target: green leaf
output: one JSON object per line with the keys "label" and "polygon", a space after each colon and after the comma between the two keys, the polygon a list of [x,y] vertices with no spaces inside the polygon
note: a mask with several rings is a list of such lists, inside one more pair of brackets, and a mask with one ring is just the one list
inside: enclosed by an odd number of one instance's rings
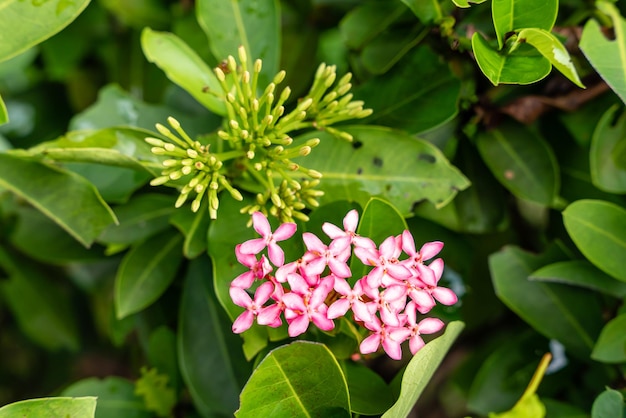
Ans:
{"label": "green leaf", "polygon": [[119,245],[127,245],[144,240],[158,232],[167,228],[169,224],[169,218],[173,214],[184,210],[177,211],[173,205],[171,197],[165,195],[153,193],[148,193],[133,197],[128,203],[114,207],[114,211],[118,218],[120,224],[107,227],[98,238],[98,242],[104,243],[110,245],[114,244]]}
{"label": "green leaf", "polygon": [[72,350],[78,350],[80,344],[76,317],[70,309],[71,305],[70,298],[63,288],[50,280],[49,274],[39,270],[28,260],[14,253],[9,253],[0,246],[0,266],[9,276],[8,280],[0,282],[0,290],[4,300],[18,323],[20,328],[32,341],[49,350],[58,350],[64,348]]}
{"label": "green leaf", "polygon": [[237,418],[270,416],[275,417],[350,417],[350,401],[346,379],[337,361],[325,345],[303,341],[297,341],[291,344],[272,350],[263,360],[251,375],[240,396],[241,402],[240,407],[235,414]]}
{"label": "green leaf", "polygon": [[400,396],[394,405],[383,414],[383,418],[401,418],[409,416],[416,402],[424,390],[452,345],[465,326],[461,321],[454,321],[447,324],[444,334],[437,338],[429,342],[411,359],[406,368],[403,375]]}
{"label": "green leaf", "polygon": [[[410,31],[395,31],[383,33],[364,46],[360,56],[363,67],[372,74],[378,75],[385,74],[420,42],[429,33],[429,29],[420,26],[416,26]],[[426,65],[416,67],[413,69],[431,69]],[[379,81],[386,79],[384,78]]]}
{"label": "green leaf", "polygon": [[66,417],[89,418],[95,416],[96,404],[96,397],[68,398],[70,397],[58,397],[54,398],[48,398],[32,399],[13,403],[0,408],[0,418],[35,417]]}
{"label": "green leaf", "polygon": [[167,325],[162,325],[151,332],[148,341],[146,352],[148,363],[152,366],[157,368],[161,373],[166,374],[169,378],[169,384],[177,393],[181,386],[179,370],[178,369],[177,344],[177,336]]}
{"label": "green leaf", "polygon": [[612,20],[615,34],[615,39],[611,40],[606,38],[599,24],[596,20],[591,19],[585,24],[579,46],[586,57],[594,68],[617,95],[626,103],[626,20],[621,16],[617,7],[608,1],[598,1],[596,4],[599,10],[609,16]]}
{"label": "green leaf", "polygon": [[[250,373],[249,367],[244,358],[241,349],[240,338],[231,332],[229,321],[224,315],[210,287],[210,275],[211,267],[207,257],[200,257],[190,263],[183,289],[179,315],[178,344],[179,365],[182,375],[197,409],[203,417],[222,416],[231,416],[238,404],[238,398],[242,385],[241,381]],[[244,370],[239,370],[240,365],[244,365]]]}
{"label": "green leaf", "polygon": [[598,301],[586,291],[565,285],[529,281],[528,276],[544,263],[542,259],[525,252],[515,247],[507,247],[489,257],[489,266],[496,295],[502,302],[537,331],[548,338],[556,339],[575,355],[582,358],[588,357],[602,325],[602,315]]}
{"label": "green leaf", "polygon": [[[440,57],[427,47],[420,46],[414,49],[389,72],[385,75],[373,78],[359,86],[354,92],[356,100],[364,100],[366,107],[373,109],[373,114],[366,119],[364,123],[385,125],[397,129],[405,130],[411,133],[417,133],[430,130],[452,119],[458,112],[458,104],[461,88],[460,80],[453,74],[448,64],[440,60]],[[394,46],[383,46],[388,50],[392,50]],[[422,81],[429,80],[428,84]],[[363,56],[364,62],[367,56]]]}
{"label": "green leaf", "polygon": [[52,166],[6,154],[0,154],[0,186],[8,189],[27,201],[50,218],[86,247],[90,246],[103,229],[117,221],[112,211],[106,204],[93,186],[81,177],[65,170]]}
{"label": "green leaf", "polygon": [[350,396],[350,404],[353,413],[360,415],[379,415],[383,413],[392,406],[394,399],[390,388],[384,381],[381,376],[368,367],[363,364],[350,361],[346,361],[341,363],[346,378]]}
{"label": "green leaf", "polygon": [[[606,111],[598,123],[592,137],[591,147],[589,155],[590,159],[590,168],[592,181],[595,186],[604,191],[621,194],[626,193],[626,167],[618,165],[618,161],[613,158],[615,151],[626,142],[624,139],[626,136],[626,111],[623,111],[623,106],[614,105]],[[621,110],[622,113],[618,117],[617,112]]]}
{"label": "green leaf", "polygon": [[622,298],[626,297],[626,283],[617,280],[601,271],[585,260],[575,260],[573,261],[566,261],[550,264],[535,271],[530,275],[529,279],[539,281],[560,283],[587,288],[596,291],[618,298]]}
{"label": "green leaf", "polygon": [[517,197],[535,202],[547,206],[553,205],[560,189],[560,178],[556,159],[550,146],[545,140],[523,126],[512,122],[507,122],[492,130],[479,133],[477,141],[477,147],[484,161],[501,184]]}
{"label": "green leaf", "polygon": [[518,42],[525,42],[535,47],[543,56],[549,60],[551,64],[570,80],[578,86],[584,89],[584,86],[580,80],[577,71],[573,64],[570,56],[567,50],[559,40],[547,30],[535,28],[527,28],[521,30],[518,34]]}
{"label": "green leaf", "polygon": [[529,45],[521,44],[512,54],[504,54],[494,49],[486,39],[477,31],[472,37],[472,48],[477,62],[482,72],[491,82],[495,86],[502,84],[520,84],[522,85],[534,83],[544,78],[550,73],[551,67],[550,61],[546,58],[540,55],[537,50]]}
{"label": "green leaf", "polygon": [[6,0],[0,0],[0,8],[2,15],[0,22],[0,31],[3,35],[0,45],[0,62],[8,59],[47,39],[67,26],[86,8],[90,1],[84,0],[30,1]]}
{"label": "green leaf", "polygon": [[535,28],[550,31],[555,23],[558,11],[558,0],[494,0],[492,3],[492,9],[493,21],[498,40],[499,49],[503,48],[507,35],[511,32],[526,28]]}
{"label": "green leaf", "polygon": [[134,384],[127,380],[119,377],[108,377],[104,379],[92,378],[84,379],[74,383],[68,387],[62,392],[62,396],[93,396],[97,397],[96,413],[96,418],[116,418],[121,417],[144,418],[150,418],[154,416],[147,410],[141,398],[137,397],[134,393]]}
{"label": "green leaf", "polygon": [[206,205],[208,200],[204,200],[199,209],[196,213],[186,209],[176,210],[170,222],[183,233],[185,237],[183,248],[183,253],[188,259],[192,259],[203,253],[207,248],[207,234],[210,223],[210,219]]}
{"label": "green leaf", "polygon": [[344,17],[339,24],[339,28],[344,42],[349,48],[358,50],[362,48],[373,39],[392,25],[407,9],[405,5],[395,2],[382,2],[368,1],[358,6],[349,11]]}
{"label": "green leaf", "polygon": [[9,122],[9,118],[5,103],[4,102],[1,96],[0,97],[0,126]]}
{"label": "green leaf", "polygon": [[458,7],[463,8],[467,8],[472,7],[470,3],[475,4],[479,4],[484,2],[487,0],[452,0],[454,4]]}
{"label": "green leaf", "polygon": [[626,281],[626,209],[609,202],[597,200],[579,200],[569,205],[563,213],[563,219],[566,230],[578,248],[589,261],[604,272],[621,281]]}
{"label": "green leaf", "polygon": [[224,105],[222,89],[217,78],[210,67],[186,44],[182,40],[172,33],[155,31],[149,28],[144,28],[141,37],[142,48],[147,59],[162,69],[170,80],[184,89],[206,108],[219,115],[226,115],[226,110]]}
{"label": "green leaf", "polygon": [[442,18],[442,12],[441,7],[438,0],[401,0],[406,6],[410,8],[423,24],[426,24],[436,22]]}
{"label": "green leaf", "polygon": [[625,406],[623,395],[619,391],[608,388],[596,398],[592,406],[591,415],[592,418],[621,418],[624,416]]}
{"label": "green leaf", "polygon": [[301,140],[317,137],[322,140],[311,154],[305,157],[295,159],[299,164],[316,170],[324,174],[319,187],[326,193],[321,199],[321,203],[326,203],[336,200],[353,200],[364,206],[372,196],[382,197],[390,202],[403,215],[410,214],[415,203],[426,199],[439,207],[443,207],[452,200],[459,190],[469,187],[469,181],[454,167],[448,162],[439,149],[426,141],[417,139],[403,132],[376,126],[352,126],[343,128],[355,137],[353,143],[338,140],[326,132],[314,132],[297,138]]}
{"label": "green leaf", "polygon": [[605,363],[621,363],[626,362],[626,314],[621,314],[607,323],[601,332],[591,354],[592,359]]}
{"label": "green leaf", "polygon": [[143,397],[147,409],[154,412],[157,416],[167,418],[172,416],[172,411],[177,402],[176,392],[168,385],[169,377],[166,375],[160,374],[156,368],[148,370],[144,367],[141,370],[141,375],[136,382],[135,393]]}
{"label": "green leaf", "polygon": [[546,417],[546,408],[536,394],[533,394],[522,399],[510,410],[502,413],[494,414],[489,414],[489,418],[542,418]]}
{"label": "green leaf", "polygon": [[136,245],[127,253],[121,263],[115,279],[115,302],[117,318],[121,319],[129,315],[140,311],[155,302],[167,288],[174,279],[182,258],[181,246],[183,237],[171,230],[167,230]]}
{"label": "green leaf", "polygon": [[259,80],[259,86],[268,85],[279,70],[281,44],[280,23],[280,4],[278,0],[198,0],[196,7],[196,13],[199,24],[207,35],[212,53],[218,61],[224,60],[230,55],[238,57],[238,46],[244,46],[250,67],[256,59],[260,59],[264,62]]}

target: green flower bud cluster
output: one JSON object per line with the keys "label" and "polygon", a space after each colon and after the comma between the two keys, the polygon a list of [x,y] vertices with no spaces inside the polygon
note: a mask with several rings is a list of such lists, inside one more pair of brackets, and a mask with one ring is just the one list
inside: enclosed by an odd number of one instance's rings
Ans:
{"label": "green flower bud cluster", "polygon": [[257,59],[250,68],[244,47],[238,49],[239,63],[231,56],[214,70],[223,92],[209,92],[223,99],[227,116],[224,125],[217,133],[220,153],[211,153],[208,146],[192,140],[173,118],[168,121],[179,137],[160,124],[156,128],[171,143],[154,138],[145,139],[153,146],[153,153],[170,157],[163,161],[164,171],[150,183],[158,185],[176,181],[187,176],[192,179],[183,185],[176,206],[184,205],[192,191],[197,194],[192,202],[192,211],[198,211],[204,195],[208,196],[210,216],[215,219],[219,205],[218,192],[226,189],[234,199],[242,200],[241,193],[232,184],[257,194],[256,202],[245,207],[242,211],[250,213],[258,211],[278,217],[282,222],[293,222],[294,218],[308,220],[303,210],[307,207],[316,207],[323,192],[317,190],[322,174],[293,162],[294,158],[308,155],[320,140],[316,138],[295,145],[289,133],[306,129],[325,130],[340,139],[352,141],[352,135],[330,125],[350,119],[367,117],[372,113],[371,109],[363,109],[363,101],[352,101],[350,73],[336,82],[336,67],[323,64],[318,68],[310,91],[287,113],[285,106],[291,94],[290,87],[279,88],[287,73],[280,71],[263,91],[258,86],[259,75],[262,69],[262,61]]}

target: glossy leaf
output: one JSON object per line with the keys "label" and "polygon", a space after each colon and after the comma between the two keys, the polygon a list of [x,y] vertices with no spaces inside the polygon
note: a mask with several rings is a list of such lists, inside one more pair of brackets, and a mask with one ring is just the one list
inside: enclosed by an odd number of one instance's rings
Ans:
{"label": "glossy leaf", "polygon": [[61,287],[55,285],[45,273],[17,254],[6,251],[0,246],[0,266],[7,274],[9,279],[0,282],[0,291],[7,306],[13,315],[23,333],[36,343],[50,350],[69,349],[74,351],[79,348],[79,336],[76,317],[72,315],[70,299]]}
{"label": "glossy leaf", "polygon": [[572,261],[566,261],[550,264],[535,271],[530,275],[529,279],[534,280],[548,282],[560,283],[587,288],[596,291],[618,298],[626,297],[626,283],[617,280],[598,269],[588,262],[584,260],[576,260]]}
{"label": "glossy leaf", "polygon": [[377,36],[384,31],[400,17],[407,9],[405,5],[394,2],[365,2],[359,6],[356,7],[346,14],[340,23],[339,27],[343,40],[348,47],[352,49],[360,49]]}
{"label": "glossy leaf", "polygon": [[326,193],[321,200],[323,204],[336,199],[345,199],[355,201],[364,206],[373,195],[386,199],[404,215],[410,213],[414,204],[426,199],[439,207],[443,207],[452,200],[459,190],[469,187],[469,181],[454,167],[449,163],[438,149],[426,141],[420,140],[402,132],[375,126],[354,126],[343,128],[354,136],[354,143],[339,140],[324,132],[315,132],[298,138],[303,140],[313,137],[321,138],[320,144],[305,158],[294,160],[320,172],[324,175],[319,187]]}
{"label": "glossy leaf", "polygon": [[[278,417],[309,417],[313,416],[326,417],[350,417],[350,403],[346,379],[337,361],[325,345],[303,341],[298,341],[271,351],[258,366],[252,374],[241,394],[241,405],[234,415],[239,418],[267,416]],[[320,376],[324,377],[321,385]]]}
{"label": "glossy leaf", "polygon": [[383,414],[383,418],[399,418],[408,416],[422,393],[434,374],[450,348],[464,327],[463,322],[458,321],[454,321],[447,324],[443,335],[427,343],[410,361],[404,371],[399,398],[393,406]]}
{"label": "glossy leaf", "polygon": [[518,39],[527,43],[535,47],[543,56],[549,60],[551,64],[570,80],[583,89],[584,87],[573,64],[570,56],[567,50],[559,40],[547,30],[534,28],[527,28],[522,30],[518,34]]}
{"label": "glossy leaf", "polygon": [[579,200],[568,206],[563,213],[563,219],[566,230],[578,248],[589,261],[603,271],[621,281],[626,281],[626,210],[616,204],[598,200]]}
{"label": "glossy leaf", "polygon": [[603,328],[591,354],[591,358],[597,361],[608,363],[622,363],[626,361],[626,314],[621,314],[607,323],[605,327]]}
{"label": "glossy leaf", "polygon": [[550,31],[555,23],[558,11],[558,0],[494,0],[492,3],[492,9],[493,21],[498,40],[499,50],[503,47],[507,34],[514,31],[526,28],[535,28]]}
{"label": "glossy leaf", "polygon": [[0,418],[33,417],[55,416],[89,418],[95,416],[96,404],[96,397],[68,398],[70,397],[58,397],[54,398],[48,398],[32,399],[13,403],[0,408]]}
{"label": "glossy leaf", "polygon": [[472,37],[472,48],[478,65],[482,72],[491,82],[495,86],[502,84],[531,84],[543,79],[550,73],[551,67],[550,61],[546,58],[540,55],[537,50],[528,45],[521,44],[512,54],[503,54],[493,48],[487,40],[477,31]]}
{"label": "glossy leaf", "polygon": [[440,4],[437,0],[401,0],[406,6],[410,8],[423,24],[435,22],[439,20],[442,16],[442,12]]}
{"label": "glossy leaf", "polygon": [[278,0],[198,0],[196,7],[196,15],[200,25],[209,38],[209,45],[214,56],[219,62],[231,55],[237,58],[239,46],[244,46],[250,67],[256,59],[262,59],[263,66],[258,85],[263,86],[268,84],[279,70],[281,37],[280,4]]}
{"label": "glossy leaf", "polygon": [[[606,111],[598,123],[592,137],[590,153],[589,152],[591,177],[593,184],[601,190],[613,193],[626,193],[626,167],[619,166],[617,161],[614,157],[615,150],[623,144],[626,136],[626,112],[624,112],[622,106],[613,106]],[[618,117],[617,112],[623,112]]]}
{"label": "glossy leaf", "polygon": [[146,409],[142,399],[135,395],[134,391],[135,387],[133,383],[128,380],[118,377],[111,376],[103,379],[93,378],[87,378],[74,383],[68,387],[62,392],[62,396],[92,396],[97,397],[96,412],[95,418],[114,418],[121,417],[148,418],[154,415]]}
{"label": "glossy leaf", "polygon": [[521,125],[514,124],[509,122],[489,131],[479,134],[477,144],[478,149],[484,161],[501,184],[518,197],[548,206],[554,203],[560,189],[560,180],[557,162],[552,150],[546,141]]}
{"label": "glossy leaf", "polygon": [[170,222],[183,233],[185,237],[183,248],[184,256],[190,259],[194,258],[206,251],[207,247],[207,234],[210,223],[210,219],[206,205],[206,200],[203,200],[203,203],[198,211],[195,213],[187,209],[176,210]]}
{"label": "glossy leaf", "polygon": [[621,392],[608,388],[596,398],[592,406],[591,414],[591,418],[622,418],[626,409],[624,398]]}
{"label": "glossy leaf", "polygon": [[609,16],[613,23],[615,34],[615,40],[607,39],[602,30],[599,23],[595,20],[591,19],[585,24],[579,46],[590,63],[616,94],[626,103],[626,20],[621,16],[617,7],[608,1],[598,1],[596,4],[599,10]]}
{"label": "glossy leaf", "polygon": [[0,97],[0,126],[9,122],[9,118],[5,103],[1,96]]}
{"label": "glossy leaf", "polygon": [[602,315],[598,301],[587,292],[570,286],[532,281],[527,280],[531,273],[543,264],[543,260],[515,247],[507,247],[489,257],[489,266],[495,291],[501,301],[536,330],[548,338],[556,339],[575,355],[584,358],[588,357],[602,325],[601,321]]}
{"label": "glossy leaf", "polygon": [[390,388],[378,374],[368,367],[363,364],[357,363],[350,361],[342,362],[342,368],[346,378],[349,391],[351,409],[353,413],[361,415],[377,415],[382,414],[392,406],[394,400]]}
{"label": "glossy leaf", "polygon": [[187,45],[173,33],[155,31],[146,27],[142,32],[141,41],[142,47],[147,59],[162,69],[170,80],[183,88],[205,107],[215,113],[224,116],[226,112],[222,97],[222,90],[218,80],[210,67]]}
{"label": "glossy leaf", "polygon": [[[425,28],[418,26],[412,30],[405,32],[398,32],[394,31],[387,33],[383,33],[364,46],[360,56],[362,65],[372,74],[378,75],[384,74],[395,65],[421,41],[428,32]],[[430,68],[426,66],[416,68]],[[369,101],[366,101],[369,107]]]}
{"label": "glossy leaf", "polygon": [[174,233],[170,230],[148,239],[134,246],[124,257],[117,273],[115,281],[115,302],[117,318],[121,319],[129,315],[140,311],[155,302],[167,288],[174,279],[179,266],[182,260],[182,253],[181,249],[182,239],[180,234]]}
{"label": "glossy leaf", "polygon": [[92,185],[81,177],[65,170],[38,162],[5,154],[0,154],[0,186],[8,189],[27,201],[55,222],[85,246],[89,247],[101,232],[109,225],[117,221],[113,213]]}
{"label": "glossy leaf", "polygon": [[[11,36],[3,36],[3,40],[0,44],[0,62],[15,56],[50,37],[60,31],[72,22],[87,6],[91,2],[87,0],[64,0],[39,2],[14,0],[0,0],[0,7],[2,14],[2,19],[0,19],[0,34],[11,34]],[[38,22],[35,24],[25,24],[25,22]]]}
{"label": "glossy leaf", "polygon": [[467,8],[471,7],[472,4],[479,4],[484,2],[487,0],[452,0],[454,4],[458,7],[463,8]]}
{"label": "glossy leaf", "polygon": [[[373,78],[355,89],[355,98],[365,101],[366,107],[373,109],[373,114],[364,121],[417,133],[430,130],[452,119],[458,113],[458,103],[461,87],[460,81],[452,72],[447,63],[441,61],[437,55],[429,48],[420,46],[414,49],[397,64],[393,70],[382,76]],[[397,46],[381,45],[381,48],[391,51]],[[386,71],[387,62],[383,61],[379,65]],[[409,44],[420,35],[413,34],[414,38],[409,40]],[[368,58],[364,49],[364,62]],[[422,83],[426,78],[429,83]]]}
{"label": "glossy leaf", "polygon": [[[242,376],[251,373],[241,351],[240,338],[231,332],[229,321],[224,315],[211,289],[210,272],[211,267],[206,256],[191,262],[184,284],[180,308],[178,334],[178,353],[180,370],[198,412],[204,417],[220,415],[231,416],[237,407],[239,394],[242,386]],[[238,370],[239,365],[245,365],[244,371]]]}

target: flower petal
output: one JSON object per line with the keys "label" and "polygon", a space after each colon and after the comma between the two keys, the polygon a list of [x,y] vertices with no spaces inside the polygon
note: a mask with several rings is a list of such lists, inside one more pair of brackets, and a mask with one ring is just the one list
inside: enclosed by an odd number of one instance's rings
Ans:
{"label": "flower petal", "polygon": [[266,246],[266,242],[264,238],[257,238],[246,241],[239,246],[240,250],[242,254],[250,254],[252,255],[260,253]]}
{"label": "flower petal", "polygon": [[373,353],[377,351],[380,344],[380,334],[374,333],[364,339],[360,344],[359,349],[362,354],[366,354]]}
{"label": "flower petal", "polygon": [[434,289],[433,288],[432,293],[433,297],[442,304],[447,306],[453,305],[457,303],[458,299],[457,295],[451,290],[447,288],[442,287],[438,287]]}
{"label": "flower petal", "polygon": [[244,332],[252,326],[254,320],[254,316],[252,312],[247,310],[237,317],[232,326],[232,331],[237,334]]}
{"label": "flower petal", "polygon": [[274,242],[270,242],[268,246],[268,253],[270,261],[277,267],[281,267],[284,263],[284,253],[280,246]]}
{"label": "flower petal", "polygon": [[350,303],[347,299],[343,298],[332,303],[327,312],[327,317],[330,319],[334,319],[345,315],[350,308]]}
{"label": "flower petal", "polygon": [[353,232],[353,234],[356,230],[358,224],[359,216],[358,212],[355,208],[347,213],[343,220],[343,224],[345,231]]}
{"label": "flower petal", "polygon": [[272,235],[275,241],[282,241],[288,239],[294,235],[297,229],[297,225],[294,223],[282,223],[276,230]]}
{"label": "flower petal", "polygon": [[253,227],[256,232],[260,235],[265,238],[271,235],[271,227],[267,218],[263,213],[257,211],[252,214],[253,223]]}
{"label": "flower petal", "polygon": [[431,259],[439,253],[443,247],[445,243],[438,241],[426,243],[420,248],[420,254],[422,261]]}
{"label": "flower petal", "polygon": [[423,340],[419,335],[420,334],[416,334],[409,339],[409,347],[412,354],[415,355],[425,344]]}
{"label": "flower petal", "polygon": [[249,294],[242,288],[230,286],[229,290],[229,294],[234,304],[241,307],[247,308],[252,305],[252,300]]}
{"label": "flower petal", "polygon": [[327,236],[332,239],[335,239],[346,236],[345,232],[335,225],[328,222],[326,222],[322,225],[322,229]]}
{"label": "flower petal", "polygon": [[299,315],[292,320],[289,325],[288,330],[288,335],[291,337],[295,337],[305,332],[309,325],[309,319],[307,315]]}
{"label": "flower petal", "polygon": [[420,334],[430,334],[435,333],[439,331],[443,328],[444,324],[440,319],[436,318],[426,318],[420,321],[418,325],[418,329]]}

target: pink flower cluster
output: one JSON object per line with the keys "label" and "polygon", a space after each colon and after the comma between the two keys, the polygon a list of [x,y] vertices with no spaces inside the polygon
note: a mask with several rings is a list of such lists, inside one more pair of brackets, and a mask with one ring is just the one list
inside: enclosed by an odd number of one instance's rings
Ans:
{"label": "pink flower cluster", "polygon": [[[244,242],[236,247],[236,257],[248,270],[233,280],[230,287],[230,295],[234,303],[246,309],[233,323],[233,332],[240,333],[251,327],[255,319],[258,324],[276,327],[281,325],[283,315],[288,325],[288,333],[292,338],[307,331],[311,322],[321,330],[328,331],[334,328],[334,319],[341,317],[351,310],[355,320],[371,332],[360,344],[360,352],[364,354],[376,352],[381,345],[390,358],[401,359],[401,343],[408,340],[411,353],[415,354],[425,343],[420,335],[435,333],[445,325],[437,318],[427,317],[418,321],[418,313],[426,314],[438,303],[451,306],[457,302],[457,296],[450,289],[437,286],[444,269],[443,259],[438,258],[427,264],[423,264],[437,255],[443,246],[441,242],[426,243],[417,252],[412,234],[406,229],[401,235],[388,237],[378,248],[371,239],[357,235],[358,211],[352,210],[344,217],[342,229],[330,223],[323,224],[323,230],[332,241],[327,246],[316,235],[306,232],[301,235],[307,250],[297,261],[285,264],[283,251],[277,243],[292,237],[296,231],[296,223],[283,223],[273,233],[266,217],[258,211],[253,214],[253,228],[262,237]],[[352,276],[348,263],[352,253],[365,265],[372,267],[367,275],[356,281],[353,288],[346,279]],[[247,292],[257,280],[261,282],[252,296]],[[267,255],[261,254],[267,248]],[[402,253],[407,256],[401,260]]]}

